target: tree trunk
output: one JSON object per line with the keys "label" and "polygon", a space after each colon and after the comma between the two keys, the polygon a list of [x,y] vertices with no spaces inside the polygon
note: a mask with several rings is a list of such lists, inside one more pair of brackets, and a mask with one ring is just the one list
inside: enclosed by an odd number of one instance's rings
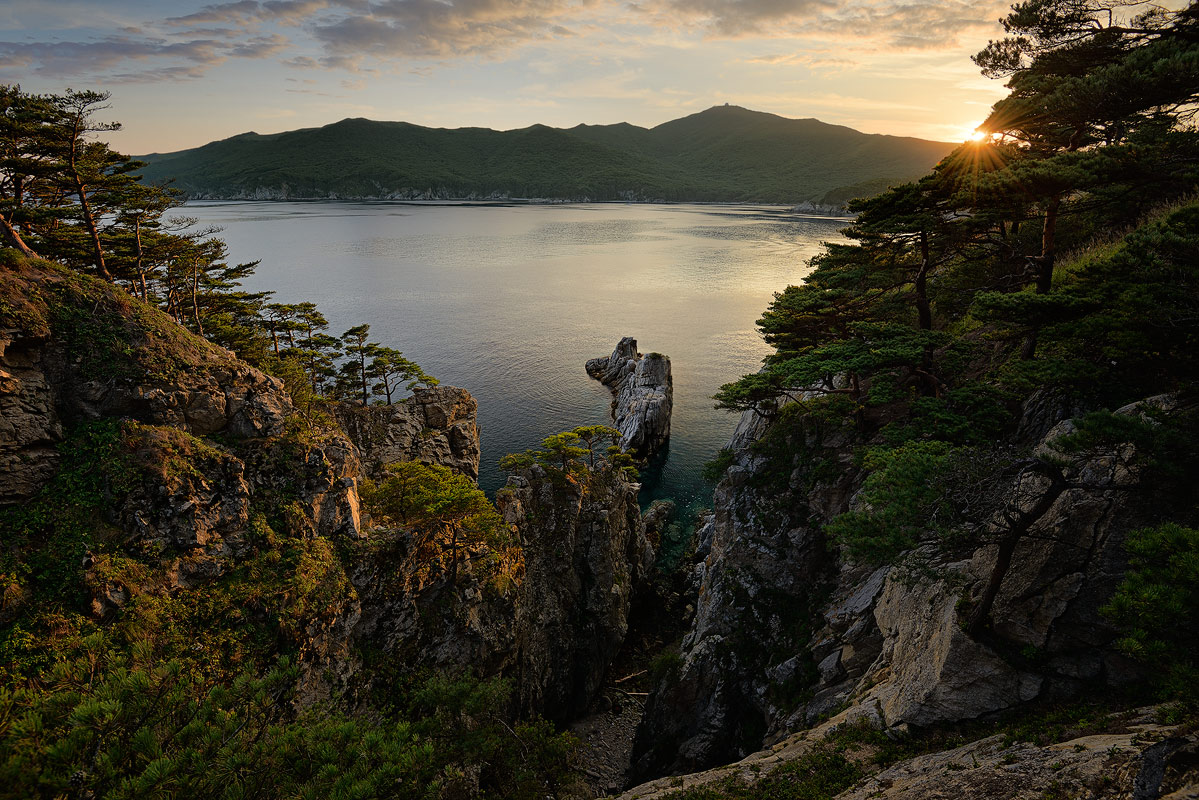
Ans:
{"label": "tree trunk", "polygon": [[193,262],[192,269],[191,296],[191,301],[193,313],[193,318],[196,328],[197,333],[202,336],[204,335],[203,329],[198,308],[198,286],[199,274],[198,263]]}
{"label": "tree trunk", "polygon": [[[927,232],[921,230],[920,237],[921,264],[917,273],[914,285],[916,296],[916,302],[920,329],[926,331],[931,331],[932,327],[931,307],[927,291],[927,281],[931,263]],[[924,347],[921,368],[925,396],[938,396],[941,390],[933,373],[933,348],[930,343]]]}
{"label": "tree trunk", "polygon": [[365,408],[368,404],[368,390],[366,372],[365,355],[365,351],[361,350],[359,359],[360,363],[361,391],[362,391],[362,404]]}
{"label": "tree trunk", "polygon": [[930,268],[930,257],[927,233],[921,230],[920,237],[921,264],[915,280],[916,303],[920,328],[927,331],[932,329],[931,309],[927,293],[927,279]]}
{"label": "tree trunk", "polygon": [[449,524],[448,528],[450,535],[450,549],[451,553],[450,572],[450,582],[451,586],[456,586],[458,560],[457,553],[457,528]]}
{"label": "tree trunk", "polygon": [[1059,469],[1045,465],[1041,468],[1053,470],[1048,475],[1052,482],[1049,488],[1040,495],[1029,511],[1020,511],[1014,520],[1010,520],[1008,530],[1000,541],[995,563],[983,593],[970,616],[966,630],[969,635],[976,638],[983,630],[989,621],[992,607],[1011,564],[1015,550],[1021,538],[1050,509],[1066,488],[1066,482]]}
{"label": "tree trunk", "polygon": [[0,215],[0,226],[2,226],[6,235],[17,249],[27,257],[36,258],[41,257],[29,247],[24,241],[13,225],[6,219]]}
{"label": "tree trunk", "polygon": [[83,221],[91,239],[97,268],[104,279],[112,281],[113,277],[106,268],[103,250],[94,216],[90,204],[86,187],[79,172],[77,161],[81,132],[80,127],[81,121],[77,117],[73,123],[69,152],[68,165],[75,191],[80,203]]}
{"label": "tree trunk", "polygon": [[[1042,250],[1040,256],[1035,259],[1036,268],[1035,285],[1037,294],[1047,294],[1052,290],[1055,261],[1055,249],[1056,227],[1062,200],[1060,195],[1053,198],[1046,207],[1043,223],[1042,238]],[[1035,357],[1039,327],[1034,325],[1027,335],[1021,349],[1021,360],[1030,360]]]}
{"label": "tree trunk", "polygon": [[1055,250],[1056,228],[1062,199],[1060,195],[1050,201],[1045,213],[1042,235],[1042,250],[1038,263],[1038,270],[1036,288],[1037,294],[1048,294],[1052,288],[1053,272],[1055,264]]}
{"label": "tree trunk", "polygon": [[135,231],[136,253],[135,264],[139,282],[141,295],[144,302],[148,299],[144,267],[144,252],[141,234],[141,220],[139,215],[135,224]]}

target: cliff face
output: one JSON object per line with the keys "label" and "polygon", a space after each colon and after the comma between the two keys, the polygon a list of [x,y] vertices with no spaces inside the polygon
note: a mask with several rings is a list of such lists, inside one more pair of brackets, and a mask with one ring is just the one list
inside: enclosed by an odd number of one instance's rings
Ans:
{"label": "cliff face", "polygon": [[[838,721],[867,718],[880,727],[927,726],[973,719],[1033,700],[1073,697],[1094,684],[1122,685],[1140,676],[1133,664],[1114,649],[1115,632],[1099,613],[1124,574],[1123,534],[1151,518],[1137,500],[1140,477],[1134,445],[1126,443],[1091,451],[1064,467],[1064,489],[1037,472],[1022,473],[994,493],[998,503],[981,512],[977,532],[960,548],[922,548],[878,569],[845,563],[824,540],[821,526],[837,513],[856,507],[855,440],[847,429],[830,430],[811,419],[785,414],[771,426],[747,416],[734,443],[734,462],[716,489],[714,514],[700,534],[700,562],[694,575],[699,597],[694,624],[682,642],[679,668],[654,689],[638,739],[636,767],[640,776],[682,771],[733,759],[839,710]],[[1041,504],[1045,509],[1018,541],[984,629],[972,634],[966,620],[995,573],[1004,521]],[[1043,453],[1072,427],[1033,402],[1021,430],[1046,430],[1036,450]],[[1168,409],[1171,400],[1156,397],[1146,403]],[[1136,404],[1116,413],[1140,414]]]}
{"label": "cliff face", "polygon": [[673,395],[670,359],[656,352],[644,356],[637,351],[637,341],[631,337],[623,337],[610,356],[588,360],[585,367],[588,374],[610,388],[613,393],[612,414],[615,426],[621,433],[620,447],[627,452],[634,452],[643,457],[649,457],[669,440]]}
{"label": "cliff face", "polygon": [[478,477],[480,454],[476,401],[465,389],[447,387],[415,388],[411,397],[392,405],[366,407],[342,403],[335,407],[337,419],[358,450],[371,475],[376,475],[383,465],[400,461],[417,461],[450,467],[474,480]]}
{"label": "cliff face", "polygon": [[53,474],[59,460],[55,446],[63,440],[67,427],[83,420],[118,417],[174,428],[198,436],[220,434],[236,438],[278,436],[292,407],[280,381],[242,363],[229,352],[187,334],[164,315],[81,277],[40,262],[29,262],[17,270],[3,269],[5,310],[0,323],[0,468],[7,478],[0,487],[0,504],[25,500]]}
{"label": "cliff face", "polygon": [[516,614],[517,681],[523,705],[558,720],[567,720],[582,712],[600,687],[607,668],[623,643],[633,594],[647,577],[655,554],[637,503],[638,485],[627,481],[619,471],[603,466],[582,476],[549,475],[540,465],[512,477],[496,499],[504,520],[517,531],[524,551],[525,575]]}
{"label": "cliff face", "polygon": [[792,426],[776,425],[765,435],[763,421],[748,413],[734,438],[734,461],[716,488],[713,514],[700,529],[697,557],[702,558],[692,578],[698,596],[694,621],[681,643],[680,664],[651,695],[634,751],[633,777],[694,769],[756,748],[768,729],[772,707],[804,689],[812,668],[803,650],[811,631],[809,620],[818,607],[829,562],[820,526],[846,506],[855,479],[849,433],[804,419]]}
{"label": "cliff face", "polygon": [[[93,519],[81,519],[77,535],[84,566],[63,565],[64,581],[78,581],[84,597],[80,611],[97,626],[140,625],[140,614],[174,614],[167,626],[158,615],[149,624],[204,638],[240,660],[290,653],[299,670],[298,702],[364,702],[381,676],[412,676],[424,669],[514,678],[520,708],[564,720],[586,704],[623,639],[631,596],[654,555],[636,502],[637,486],[610,469],[556,481],[539,469],[516,478],[500,502],[516,546],[494,553],[479,545],[452,581],[444,542],[417,541],[411,530],[377,527],[359,503],[358,481],[394,460],[421,460],[477,477],[479,449],[475,399],[455,386],[420,390],[399,406],[334,409],[344,428],[304,429],[286,423],[293,406],[281,383],[206,342],[113,287],[38,261],[2,268],[0,325],[0,511],[28,501],[55,510],[60,502],[43,491],[75,468],[102,474]],[[28,573],[12,573],[0,611],[0,625],[32,612],[39,587]],[[52,520],[44,531],[35,519],[22,545],[39,558],[39,548],[62,537]],[[72,463],[76,450],[98,459],[94,467]]]}

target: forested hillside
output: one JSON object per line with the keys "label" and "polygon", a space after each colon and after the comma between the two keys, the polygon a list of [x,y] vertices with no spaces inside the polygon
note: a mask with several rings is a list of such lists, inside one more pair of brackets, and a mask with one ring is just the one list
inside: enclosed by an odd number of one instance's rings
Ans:
{"label": "forested hillside", "polygon": [[320,128],[268,135],[248,133],[191,150],[141,157],[149,164],[141,170],[149,181],[171,180],[190,196],[210,198],[487,198],[494,197],[614,200],[730,201],[841,203],[924,173],[951,149],[951,145],[909,138],[866,134],[813,119],[789,119],[726,105],[647,129],[625,124],[556,129],[538,125],[519,130],[433,129],[404,123],[349,119]]}

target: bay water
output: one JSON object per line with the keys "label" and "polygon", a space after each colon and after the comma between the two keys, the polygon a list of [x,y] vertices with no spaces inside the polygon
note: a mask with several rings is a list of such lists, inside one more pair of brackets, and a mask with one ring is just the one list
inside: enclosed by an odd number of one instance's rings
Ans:
{"label": "bay water", "polygon": [[374,341],[399,349],[444,384],[466,387],[478,400],[482,455],[479,485],[491,495],[506,480],[496,463],[503,455],[536,446],[543,437],[581,425],[609,422],[610,392],[583,371],[586,359],[609,354],[622,336],[635,336],[641,352],[661,352],[672,358],[674,407],[669,449],[643,472],[642,503],[668,496],[685,509],[711,504],[711,488],[701,477],[702,466],[725,445],[736,423],[736,415],[714,409],[711,396],[725,383],[758,369],[768,350],[754,326],[775,292],[802,280],[823,241],[837,240],[846,220],[805,215],[781,207],[712,205],[287,202],[189,202],[179,213],[220,228],[232,263],[261,261],[246,289],[273,291],[275,302],[315,301],[337,335],[355,324],[369,323]]}

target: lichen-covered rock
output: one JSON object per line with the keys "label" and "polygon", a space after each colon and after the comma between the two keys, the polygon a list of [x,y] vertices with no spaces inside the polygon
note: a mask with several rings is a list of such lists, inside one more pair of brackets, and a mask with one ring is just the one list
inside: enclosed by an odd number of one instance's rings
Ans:
{"label": "lichen-covered rock", "polygon": [[[713,519],[700,528],[698,550],[703,556],[694,573],[698,586],[695,618],[681,645],[681,663],[651,695],[634,750],[633,779],[707,766],[755,750],[778,713],[809,685],[815,667],[805,650],[811,631],[811,619],[828,560],[821,525],[847,506],[855,475],[849,435],[844,429],[820,424],[788,412],[786,421],[773,426],[768,438],[735,437],[732,462],[715,490]],[[748,412],[740,428],[756,428],[756,415]]]}
{"label": "lichen-covered rock", "polygon": [[121,527],[163,553],[178,553],[207,548],[246,530],[250,514],[251,489],[245,478],[245,464],[234,456],[204,443],[177,428],[131,425],[126,428],[125,443],[137,468],[139,483],[131,488],[116,515]]}
{"label": "lichen-covered rock", "polygon": [[[824,435],[819,443],[809,435],[780,435],[789,418],[785,408],[771,425],[756,417],[743,419],[731,466],[717,488],[712,522],[702,528],[698,550],[704,560],[694,570],[699,596],[695,621],[682,646],[682,662],[674,679],[655,689],[636,746],[638,776],[698,767],[733,758],[849,705],[887,726],[926,726],[972,719],[1033,700],[1071,697],[1100,682],[1116,686],[1139,678],[1137,668],[1114,647],[1117,634],[1099,612],[1125,574],[1124,533],[1152,520],[1152,511],[1136,503],[1139,472],[1136,449],[1128,442],[1072,458],[1064,468],[1065,488],[1054,489],[1050,480],[1036,471],[1005,479],[1011,488],[995,487],[996,501],[1032,509],[1045,496],[1048,508],[1018,540],[982,633],[968,633],[968,611],[979,603],[998,561],[998,540],[1006,527],[999,507],[958,550],[928,547],[904,555],[900,567],[868,568],[826,558],[819,527],[852,504],[855,487],[851,438]],[[1049,425],[1047,405],[1039,403],[1022,430],[1047,429],[1035,452],[1050,454],[1052,441],[1074,430],[1068,421]],[[1176,402],[1164,396],[1118,410],[1120,414],[1141,414],[1145,403],[1168,412]],[[800,614],[804,624],[788,621],[780,611],[814,597],[821,602]]]}
{"label": "lichen-covered rock", "polygon": [[338,420],[358,450],[367,473],[377,477],[386,464],[402,461],[417,461],[449,467],[477,481],[479,470],[480,450],[476,400],[464,389],[448,386],[414,389],[412,396],[396,404],[366,407],[346,403],[338,404],[335,409]]}
{"label": "lichen-covered rock", "polygon": [[488,676],[511,673],[516,660],[515,607],[524,578],[522,563],[518,560],[480,567],[464,556],[454,583],[449,582],[445,554],[419,550],[410,531],[375,529],[356,549],[349,576],[361,601],[361,617],[353,631],[354,641],[411,670],[432,670]]}
{"label": "lichen-covered rock", "polygon": [[56,407],[53,390],[47,380],[41,361],[43,339],[22,337],[19,330],[0,331],[0,472],[5,478],[0,484],[0,505],[17,502],[31,496],[48,481],[58,467],[59,455],[55,446],[64,437],[64,429]]}
{"label": "lichen-covered rock", "polygon": [[1038,695],[1045,679],[1040,675],[1013,667],[990,648],[972,639],[960,627],[957,606],[959,595],[948,586],[960,570],[949,564],[938,571],[948,577],[930,582],[913,582],[890,574],[874,606],[874,618],[884,640],[878,658],[863,682],[880,681],[858,700],[859,704],[876,709],[887,727],[908,724],[922,726],[974,718],[1031,700]]}
{"label": "lichen-covered rock", "polygon": [[610,388],[614,395],[612,410],[615,427],[621,432],[621,448],[648,458],[669,440],[673,393],[670,359],[662,354],[652,353],[644,356],[637,352],[637,341],[631,337],[623,337],[610,356],[588,360],[585,366],[587,373]]}

